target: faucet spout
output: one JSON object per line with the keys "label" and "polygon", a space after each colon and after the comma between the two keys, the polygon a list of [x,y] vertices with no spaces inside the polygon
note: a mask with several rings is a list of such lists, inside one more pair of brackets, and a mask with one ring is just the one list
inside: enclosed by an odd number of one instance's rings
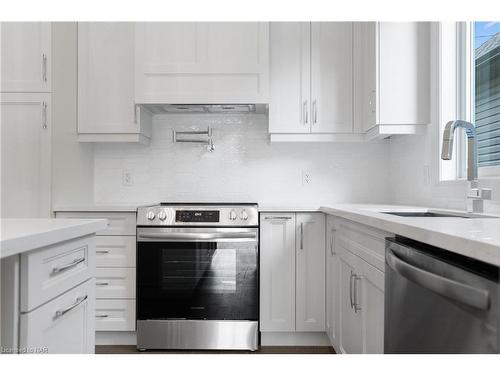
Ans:
{"label": "faucet spout", "polygon": [[443,135],[443,140],[441,158],[444,160],[450,160],[452,156],[454,133],[457,128],[461,128],[465,129],[467,140],[467,181],[473,181],[477,180],[478,176],[477,140],[477,132],[475,127],[472,123],[461,120],[456,120],[454,121],[450,121],[446,124]]}

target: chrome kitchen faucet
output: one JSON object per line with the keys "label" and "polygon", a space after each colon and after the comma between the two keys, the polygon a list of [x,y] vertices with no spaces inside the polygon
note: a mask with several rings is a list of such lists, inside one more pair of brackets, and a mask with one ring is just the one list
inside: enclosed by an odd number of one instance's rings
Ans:
{"label": "chrome kitchen faucet", "polygon": [[461,128],[465,129],[467,138],[467,179],[469,183],[469,190],[466,198],[472,200],[472,209],[468,208],[468,212],[478,213],[482,213],[484,209],[484,200],[491,200],[492,190],[484,188],[484,189],[479,188],[478,177],[478,149],[477,132],[475,126],[469,122],[461,120],[456,120],[454,121],[450,121],[446,124],[443,135],[443,139],[441,159],[446,160],[450,160],[452,156],[454,133],[457,128]]}

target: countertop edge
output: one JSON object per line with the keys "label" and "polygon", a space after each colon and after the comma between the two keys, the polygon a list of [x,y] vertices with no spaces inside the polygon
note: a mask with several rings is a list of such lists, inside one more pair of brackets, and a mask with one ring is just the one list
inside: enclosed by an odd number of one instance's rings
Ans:
{"label": "countertop edge", "polygon": [[398,235],[447,250],[456,253],[492,264],[500,267],[500,246],[480,241],[476,241],[452,235],[438,231],[434,231],[426,229],[413,225],[395,222],[389,219],[385,219],[372,216],[359,210],[350,210],[346,208],[339,208],[322,206],[319,211],[336,216],[393,234]]}
{"label": "countertop edge", "polygon": [[[0,259],[36,250],[62,242],[76,238],[82,237],[103,230],[107,227],[107,219],[94,219],[86,220],[74,219],[76,224],[39,233],[36,232],[31,234],[4,240],[0,240]],[[76,223],[77,220],[81,223]]]}

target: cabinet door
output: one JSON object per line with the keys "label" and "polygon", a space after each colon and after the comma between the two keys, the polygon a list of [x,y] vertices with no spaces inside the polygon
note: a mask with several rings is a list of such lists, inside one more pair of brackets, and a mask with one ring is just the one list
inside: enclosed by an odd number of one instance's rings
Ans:
{"label": "cabinet door", "polygon": [[342,353],[355,354],[363,353],[363,339],[362,316],[360,311],[356,312],[354,308],[354,290],[355,278],[357,274],[357,266],[358,260],[356,256],[343,248],[338,248],[337,254],[338,254],[339,265],[338,280],[340,286],[339,291],[339,313],[340,317],[339,322],[340,329],[339,348]]}
{"label": "cabinet door", "polygon": [[354,132],[364,133],[377,124],[376,114],[377,112],[377,75],[378,67],[377,63],[376,38],[376,22],[355,22],[353,28],[353,64],[354,102],[353,106],[354,110]]}
{"label": "cabinet door", "polygon": [[296,331],[325,331],[325,245],[325,216],[321,213],[298,213],[296,217],[296,316]]}
{"label": "cabinet door", "polygon": [[379,82],[378,93],[379,97],[378,104],[378,124],[428,124],[430,120],[430,23],[426,22],[383,22],[378,24],[378,64]]}
{"label": "cabinet door", "polygon": [[270,27],[270,75],[271,99],[269,109],[269,133],[310,133],[310,22],[273,22]]}
{"label": "cabinet door", "polygon": [[86,282],[28,313],[21,314],[20,323],[20,348],[47,348],[48,353],[60,354],[67,353],[75,354],[86,353],[94,353],[95,337],[95,306],[94,281],[91,279]]}
{"label": "cabinet door", "polygon": [[353,133],[352,92],[352,46],[353,24],[349,22],[313,22],[311,28],[311,125],[311,131],[317,133]]}
{"label": "cabinet door", "polygon": [[326,277],[326,331],[332,345],[336,345],[336,332],[337,328],[336,325],[337,301],[336,297],[338,286],[336,283],[337,279],[337,258],[335,246],[335,224],[333,216],[329,215],[327,217],[326,231],[327,240],[326,247],[327,266]]}
{"label": "cabinet door", "polygon": [[139,125],[135,122],[134,85],[134,63],[135,51],[134,47],[135,27],[133,23],[121,22],[79,22],[78,27],[78,130],[79,134],[92,133],[103,133],[107,134],[120,133],[139,133]]}
{"label": "cabinet door", "polygon": [[51,94],[23,93],[5,93],[0,95],[1,129],[1,168],[2,172],[1,187],[1,217],[50,217],[51,155]]}
{"label": "cabinet door", "polygon": [[137,78],[137,94],[136,99],[138,103],[264,103],[268,101],[269,91],[269,24],[264,22],[148,22],[137,24],[136,44]]}
{"label": "cabinet door", "polygon": [[51,92],[51,24],[47,22],[2,22],[0,27],[1,41],[1,81],[1,92]]}
{"label": "cabinet door", "polygon": [[260,234],[260,331],[295,331],[295,214],[291,213],[261,213]]}
{"label": "cabinet door", "polygon": [[359,260],[359,272],[361,275],[360,283],[356,283],[357,293],[355,293],[357,300],[354,302],[360,306],[363,323],[363,352],[371,354],[379,354],[383,353],[384,347],[384,273],[373,266],[362,260]]}

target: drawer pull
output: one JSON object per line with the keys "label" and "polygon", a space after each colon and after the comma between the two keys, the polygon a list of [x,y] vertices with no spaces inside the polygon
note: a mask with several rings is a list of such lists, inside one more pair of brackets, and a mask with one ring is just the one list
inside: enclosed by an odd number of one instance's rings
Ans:
{"label": "drawer pull", "polygon": [[108,250],[96,250],[96,254],[108,254],[111,252]]}
{"label": "drawer pull", "polygon": [[290,220],[293,218],[290,216],[265,216],[264,220]]}
{"label": "drawer pull", "polygon": [[107,314],[99,314],[94,316],[97,318],[107,318],[110,316]]}
{"label": "drawer pull", "polygon": [[96,286],[107,286],[110,284],[107,282],[96,282]]}
{"label": "drawer pull", "polygon": [[67,270],[76,266],[81,263],[85,261],[85,257],[81,257],[83,258],[76,259],[72,262],[66,265],[58,267],[54,267],[52,271],[52,274],[57,274]]}
{"label": "drawer pull", "polygon": [[88,295],[83,296],[85,297],[78,297],[75,302],[75,303],[66,308],[65,308],[61,310],[57,310],[55,314],[55,318],[58,318],[64,315],[75,308],[83,302],[88,298]]}

